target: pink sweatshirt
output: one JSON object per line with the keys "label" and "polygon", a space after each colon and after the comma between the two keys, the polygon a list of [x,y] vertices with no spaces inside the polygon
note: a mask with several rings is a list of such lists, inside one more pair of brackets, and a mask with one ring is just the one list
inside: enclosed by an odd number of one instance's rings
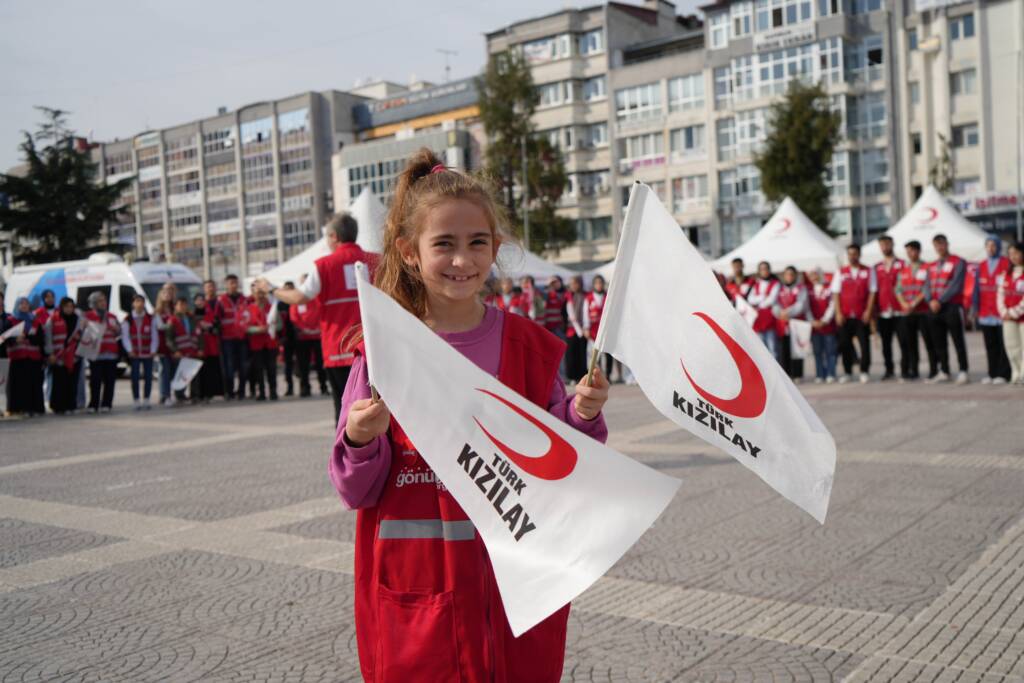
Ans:
{"label": "pink sweatshirt", "polygon": [[[344,504],[350,509],[371,507],[379,501],[391,463],[390,443],[386,435],[380,436],[366,445],[358,448],[350,445],[345,436],[345,427],[350,407],[356,400],[371,398],[364,358],[359,356],[354,363],[343,395],[341,412],[336,432],[336,438],[329,464],[329,475]],[[500,360],[503,323],[505,313],[494,307],[488,306],[483,320],[477,328],[463,333],[439,334],[442,338],[482,369],[493,376],[497,376]],[[594,439],[603,442],[607,441],[607,428],[602,414],[589,421],[580,417],[573,408],[574,395],[567,397],[562,380],[556,376],[547,408],[551,414]]]}

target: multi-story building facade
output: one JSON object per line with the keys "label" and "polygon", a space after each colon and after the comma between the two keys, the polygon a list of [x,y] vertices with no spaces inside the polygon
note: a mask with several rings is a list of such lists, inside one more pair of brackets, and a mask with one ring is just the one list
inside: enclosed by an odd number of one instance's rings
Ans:
{"label": "multi-story building facade", "polygon": [[120,222],[107,226],[111,240],[127,252],[156,260],[162,258],[186,264],[202,275],[219,278],[228,272],[254,276],[294,255],[316,240],[333,206],[330,161],[333,151],[354,140],[353,107],[365,98],[340,91],[307,92],[293,97],[250,105],[177,127],[143,133],[130,139],[96,145],[91,151],[106,182],[132,176],[136,180],[124,196],[126,209]]}

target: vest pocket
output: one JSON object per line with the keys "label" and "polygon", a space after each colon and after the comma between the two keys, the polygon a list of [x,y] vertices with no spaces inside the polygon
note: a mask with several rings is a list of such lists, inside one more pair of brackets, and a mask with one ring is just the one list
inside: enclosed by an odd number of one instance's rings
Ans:
{"label": "vest pocket", "polygon": [[389,683],[393,681],[459,681],[460,677],[453,597],[452,591],[437,593],[416,593],[395,591],[378,585],[378,650],[377,683]]}

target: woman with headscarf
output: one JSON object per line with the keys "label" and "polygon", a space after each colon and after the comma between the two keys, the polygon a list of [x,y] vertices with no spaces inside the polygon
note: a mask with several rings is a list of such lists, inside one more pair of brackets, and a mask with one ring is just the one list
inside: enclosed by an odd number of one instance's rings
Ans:
{"label": "woman with headscarf", "polygon": [[7,383],[8,389],[7,404],[9,415],[24,414],[32,415],[45,413],[43,394],[43,335],[41,323],[32,309],[27,298],[19,296],[8,322],[8,327],[24,324],[21,332],[8,340],[5,344],[10,362]]}
{"label": "woman with headscarf", "polygon": [[224,396],[223,376],[221,371],[220,344],[216,328],[215,309],[215,302],[208,302],[203,294],[199,293],[195,295],[193,302],[195,319],[199,322],[202,356],[202,367],[199,374],[199,393],[204,402],[209,402],[213,396]]}
{"label": "woman with headscarf", "polygon": [[46,321],[44,327],[46,352],[52,375],[52,381],[50,397],[50,408],[54,413],[65,414],[73,412],[77,407],[78,376],[81,370],[82,360],[76,356],[78,342],[85,327],[84,317],[79,315],[71,298],[63,297],[59,304]]}
{"label": "woman with headscarf", "polygon": [[169,405],[175,403],[171,391],[171,383],[176,370],[177,362],[167,344],[167,336],[170,332],[171,319],[174,315],[174,302],[176,295],[176,287],[173,282],[168,282],[159,291],[154,307],[153,319],[159,334],[157,356],[159,360],[159,383],[160,405]]}
{"label": "woman with headscarf", "polygon": [[988,368],[987,376],[982,378],[981,383],[999,385],[1007,383],[1011,377],[1011,370],[1003,337],[1003,321],[998,310],[997,299],[999,282],[1010,269],[1011,265],[1010,260],[1001,254],[1001,239],[990,235],[985,242],[986,257],[978,265],[970,305],[970,314],[976,321],[982,333],[986,353]]}

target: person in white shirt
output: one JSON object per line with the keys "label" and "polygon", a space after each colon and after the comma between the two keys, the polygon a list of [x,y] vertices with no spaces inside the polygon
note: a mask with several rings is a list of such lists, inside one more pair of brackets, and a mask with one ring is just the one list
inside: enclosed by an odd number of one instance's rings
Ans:
{"label": "person in white shirt", "polygon": [[[159,345],[159,329],[153,317],[146,311],[145,300],[141,294],[134,294],[131,313],[121,324],[121,343],[130,360],[132,396],[135,410],[150,409],[150,401],[153,377],[153,361]],[[144,380],[141,401],[139,388],[140,378]]]}
{"label": "person in white shirt", "polygon": [[835,305],[835,319],[838,330],[839,350],[841,355],[845,374],[839,379],[840,383],[848,382],[853,375],[855,356],[853,338],[858,339],[860,366],[860,383],[869,382],[869,371],[871,363],[870,336],[870,323],[873,316],[877,289],[877,281],[874,269],[863,266],[860,262],[861,250],[859,244],[852,244],[847,247],[848,265],[841,268],[835,275],[832,281],[832,289]]}

